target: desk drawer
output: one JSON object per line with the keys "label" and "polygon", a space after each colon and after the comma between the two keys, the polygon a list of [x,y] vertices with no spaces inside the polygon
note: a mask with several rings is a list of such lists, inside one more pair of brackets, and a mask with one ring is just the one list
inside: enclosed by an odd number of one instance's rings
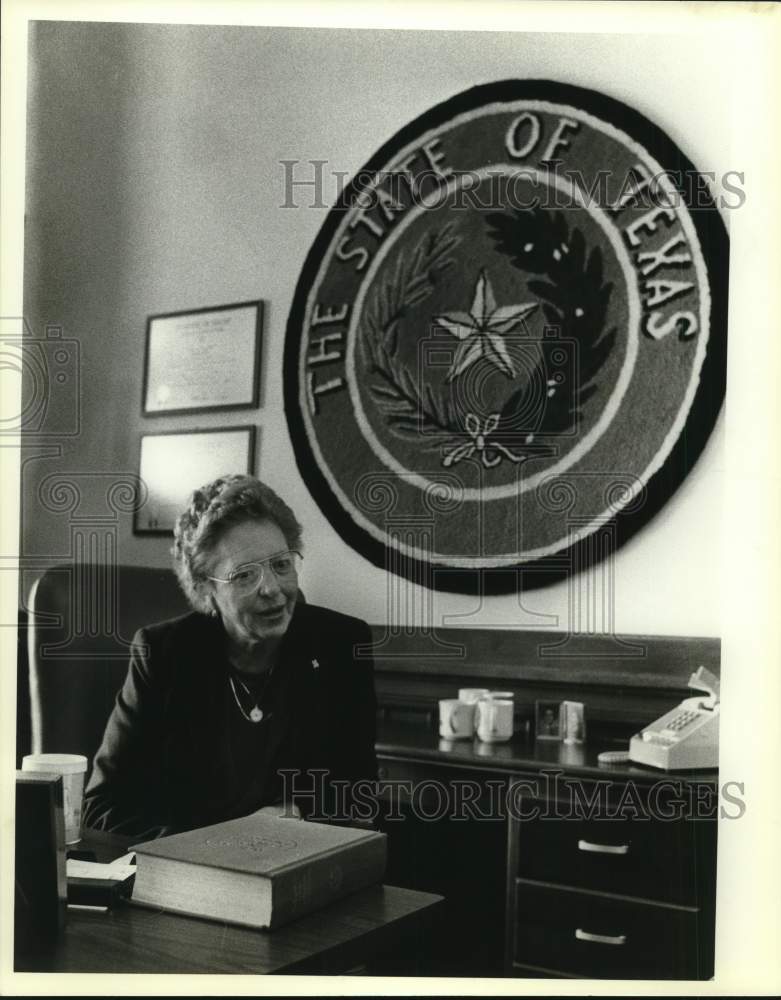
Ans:
{"label": "desk drawer", "polygon": [[517,878],[515,885],[515,896],[512,961],[517,965],[585,977],[604,978],[695,979],[710,976],[713,971],[701,969],[697,953],[697,911],[542,885]]}
{"label": "desk drawer", "polygon": [[697,837],[708,832],[705,827],[708,821],[679,821],[666,823],[658,820],[537,818],[519,821],[515,831],[517,838],[517,870],[510,875],[611,893],[649,898],[684,905],[697,905],[697,870],[696,855]]}
{"label": "desk drawer", "polygon": [[445,765],[434,762],[397,759],[379,756],[378,761],[378,776],[380,784],[380,798],[394,797],[403,802],[415,801],[423,806],[423,812],[439,809],[454,820],[485,819],[505,823],[507,814],[506,803],[509,778],[505,775],[465,764],[454,763]]}
{"label": "desk drawer", "polygon": [[[432,775],[432,767],[426,763],[388,758],[378,757],[378,776],[381,781],[387,780],[392,781],[408,781],[417,782],[430,779]],[[441,773],[441,767],[433,772],[437,774]]]}

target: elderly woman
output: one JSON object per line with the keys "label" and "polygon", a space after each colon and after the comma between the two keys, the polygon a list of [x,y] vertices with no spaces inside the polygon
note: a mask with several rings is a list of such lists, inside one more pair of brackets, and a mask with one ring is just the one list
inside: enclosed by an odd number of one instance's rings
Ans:
{"label": "elderly woman", "polygon": [[302,602],[297,591],[302,529],[292,511],[271,489],[250,476],[224,476],[194,492],[174,531],[175,570],[194,612],[140,630],[134,639],[128,674],[108,722],[85,795],[83,821],[89,827],[141,836],[189,829],[244,815],[279,802],[315,819],[361,819],[355,808],[371,801],[351,794],[376,778],[373,666],[366,653],[371,637],[365,622]]}

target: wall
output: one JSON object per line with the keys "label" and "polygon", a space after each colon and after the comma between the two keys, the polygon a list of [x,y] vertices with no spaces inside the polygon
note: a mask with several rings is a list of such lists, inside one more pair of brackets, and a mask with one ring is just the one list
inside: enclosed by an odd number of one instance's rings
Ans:
{"label": "wall", "polygon": [[[86,473],[80,481],[100,493],[106,477],[136,471],[141,433],[205,425],[204,416],[145,419],[140,416],[145,322],[147,315],[258,298],[267,301],[262,409],[208,416],[209,426],[258,421],[259,475],[295,501],[308,543],[304,585],[308,597],[381,623],[388,615],[386,577],[341,542],[306,491],[298,475],[284,421],[279,373],[286,316],[303,259],[326,213],[314,208],[284,209],[283,159],[320,159],[351,175],[399,128],[432,105],[473,84],[511,77],[548,77],[594,88],[626,101],[657,122],[702,170],[728,170],[728,129],[721,126],[732,84],[719,44],[695,48],[688,37],[308,30],[55,23],[38,22],[31,31],[25,298],[25,317],[37,337],[52,323],[81,346],[81,431],[62,443],[62,455],[28,460],[23,476],[22,554],[41,561],[69,553],[68,518],[42,508],[37,492],[43,479],[55,471]],[[718,570],[724,433],[721,419],[701,459],[669,505],[616,556],[614,628],[620,633],[720,635]],[[452,624],[568,627],[568,589],[562,585],[515,597],[490,599],[479,612],[471,598],[437,594],[434,600],[435,621],[448,614]],[[118,558],[132,564],[167,565],[167,540],[133,536],[129,514],[118,523]]]}

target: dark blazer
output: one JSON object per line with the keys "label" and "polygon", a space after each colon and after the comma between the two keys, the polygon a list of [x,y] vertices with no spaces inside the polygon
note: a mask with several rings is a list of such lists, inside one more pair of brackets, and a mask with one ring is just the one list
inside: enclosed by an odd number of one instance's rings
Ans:
{"label": "dark blazer", "polygon": [[[281,646],[277,672],[285,672],[277,687],[285,692],[286,711],[263,723],[263,732],[238,717],[224,651],[224,631],[219,619],[194,613],[142,629],[135,636],[128,673],[108,722],[84,798],[83,824],[88,827],[134,835],[154,835],[202,826],[247,813],[281,798],[279,769],[327,772],[287,777],[288,787],[303,793],[294,799],[304,814],[316,819],[335,806],[331,795],[340,782],[351,789],[358,779],[376,780],[375,734],[376,712],[371,655],[358,655],[358,646],[370,647],[371,637],[367,623],[311,604],[297,604]],[[259,775],[244,751],[236,776],[236,725],[244,738],[256,738]]]}

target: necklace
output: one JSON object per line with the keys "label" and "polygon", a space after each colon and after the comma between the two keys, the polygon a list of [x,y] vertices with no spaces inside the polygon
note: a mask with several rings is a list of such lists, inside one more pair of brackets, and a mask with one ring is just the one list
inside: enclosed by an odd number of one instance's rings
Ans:
{"label": "necklace", "polygon": [[[250,689],[240,677],[234,677],[233,673],[229,673],[229,680],[231,688],[236,704],[245,720],[256,724],[261,722],[266,716],[258,703],[265,692],[267,688],[274,670],[273,664],[266,677],[260,692],[253,696]],[[236,685],[237,680],[242,690],[254,704],[248,714],[246,711],[239,697]]]}
{"label": "necklace", "polygon": [[[242,659],[241,652],[235,649],[231,650],[229,642],[229,647],[226,651],[229,665],[229,681],[234,700],[241,714],[246,721],[256,724],[261,722],[265,718],[270,718],[270,713],[264,713],[259,704],[266,692],[277,664],[278,658],[278,650],[274,649],[269,658],[270,662],[264,676],[262,685],[255,689],[255,694],[241,677],[239,663]],[[251,707],[249,713],[245,710],[236,682],[249,700]]]}
{"label": "necklace", "polygon": [[[236,704],[245,720],[254,723],[258,723],[262,721],[264,714],[262,710],[257,704],[257,700],[248,715],[242,704],[237,692],[234,677],[230,674],[229,679],[231,688]],[[239,683],[244,692],[251,698],[253,698],[248,687],[239,679]]]}

